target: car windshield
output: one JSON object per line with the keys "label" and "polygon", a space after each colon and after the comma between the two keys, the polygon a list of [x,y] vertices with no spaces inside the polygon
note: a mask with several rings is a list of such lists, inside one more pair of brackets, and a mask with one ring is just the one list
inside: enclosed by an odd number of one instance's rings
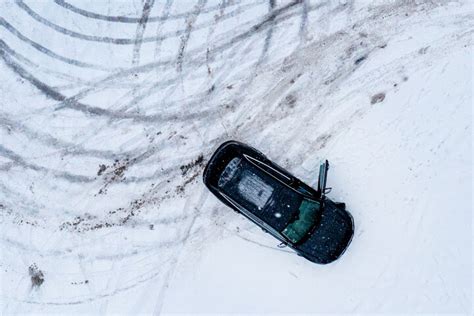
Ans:
{"label": "car windshield", "polygon": [[292,190],[257,167],[250,163],[244,158],[237,158],[231,160],[227,165],[218,180],[218,186],[222,192],[226,194],[240,205],[274,229],[279,232],[286,228],[295,217],[302,200],[302,196]]}
{"label": "car windshield", "polygon": [[299,212],[294,221],[291,222],[282,232],[282,234],[294,243],[301,241],[311,230],[316,223],[318,215],[320,208],[320,203],[316,201],[311,200],[304,198],[297,212]]}

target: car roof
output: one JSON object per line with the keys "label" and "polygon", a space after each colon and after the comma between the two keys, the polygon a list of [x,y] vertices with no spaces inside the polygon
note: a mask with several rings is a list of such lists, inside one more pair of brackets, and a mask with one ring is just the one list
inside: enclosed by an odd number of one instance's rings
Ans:
{"label": "car roof", "polygon": [[[250,212],[252,216],[256,216],[267,224],[278,231],[281,231],[293,218],[296,214],[302,198],[306,196],[290,185],[296,178],[281,168],[275,165],[262,154],[249,146],[235,141],[225,143],[219,147],[209,161],[205,171],[204,177],[206,184],[216,196],[220,198],[224,203],[233,208],[237,208],[241,213]],[[252,198],[245,200],[237,198],[238,193],[235,187],[232,192],[219,186],[218,182],[225,169],[236,158],[242,159],[242,165],[238,164],[243,168],[239,173],[248,173],[244,182],[246,187],[256,185],[261,189],[267,185],[257,183],[267,183],[272,188],[271,191],[276,190],[275,194],[271,194],[271,199],[264,199],[264,204],[258,205],[258,201],[253,203],[249,202]],[[254,178],[249,180],[248,174],[254,174],[249,178]]]}
{"label": "car roof", "polygon": [[[260,152],[253,148],[241,142],[230,140],[220,145],[211,157],[204,171],[203,176],[205,184],[209,187],[210,186],[217,187],[216,182],[216,175],[220,174],[228,163],[235,157],[239,157],[244,158],[249,161],[263,171],[280,180],[285,180],[285,185],[288,185],[294,178],[293,176],[281,168],[276,168],[276,165]],[[267,170],[261,168],[265,166],[269,166]]]}

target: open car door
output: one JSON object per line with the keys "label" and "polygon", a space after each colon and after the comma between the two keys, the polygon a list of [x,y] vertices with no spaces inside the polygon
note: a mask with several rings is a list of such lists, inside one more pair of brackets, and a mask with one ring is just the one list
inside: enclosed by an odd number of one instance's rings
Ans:
{"label": "open car door", "polygon": [[330,188],[326,188],[327,179],[327,175],[329,167],[329,165],[328,160],[324,160],[326,161],[320,164],[319,175],[318,184],[318,188],[317,190],[321,197],[322,197],[326,194],[324,193],[329,193],[331,189]]}

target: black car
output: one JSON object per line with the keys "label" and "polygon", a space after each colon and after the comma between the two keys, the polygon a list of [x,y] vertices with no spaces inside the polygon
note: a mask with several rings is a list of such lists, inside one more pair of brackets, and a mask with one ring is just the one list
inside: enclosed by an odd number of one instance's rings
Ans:
{"label": "black car", "polygon": [[265,155],[248,145],[235,141],[227,141],[220,146],[210,159],[204,171],[203,179],[205,184],[214,195],[225,204],[252,221],[279,240],[283,246],[289,246],[302,256],[315,263],[326,264],[338,259],[346,249],[352,238],[354,229],[353,218],[345,209],[345,203],[336,203],[327,198],[326,179],[329,165],[326,160],[320,167],[318,190],[313,189],[279,166],[269,160]]}

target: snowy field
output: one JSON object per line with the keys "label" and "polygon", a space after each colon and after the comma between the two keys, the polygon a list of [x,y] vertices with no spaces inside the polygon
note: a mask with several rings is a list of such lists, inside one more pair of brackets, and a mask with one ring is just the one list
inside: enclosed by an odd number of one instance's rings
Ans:
{"label": "snowy field", "polygon": [[[1,309],[3,314],[41,313],[82,314],[254,313],[469,314],[473,313],[472,270],[472,168],[473,48],[474,10],[470,1],[326,1],[164,0],[104,1],[82,0],[27,1],[1,0],[0,7],[0,117]],[[221,203],[205,189],[201,179],[203,167],[219,143],[232,138],[250,144],[312,186],[316,184],[319,162],[326,157],[332,165],[329,174],[330,198],[345,202],[355,221],[355,236],[345,255],[330,265],[316,265],[277,245],[277,241]]]}

